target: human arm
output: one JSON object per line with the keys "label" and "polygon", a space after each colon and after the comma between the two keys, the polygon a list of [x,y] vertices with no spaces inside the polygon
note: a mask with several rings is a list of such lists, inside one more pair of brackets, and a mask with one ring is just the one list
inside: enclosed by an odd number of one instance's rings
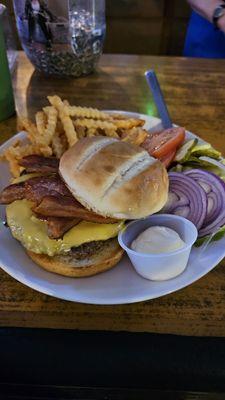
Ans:
{"label": "human arm", "polygon": [[[213,18],[213,14],[216,7],[224,3],[223,0],[187,0],[190,5],[194,11],[195,11],[203,17],[212,22]],[[220,18],[219,17],[218,23],[219,29],[223,31],[225,34],[225,15]]]}

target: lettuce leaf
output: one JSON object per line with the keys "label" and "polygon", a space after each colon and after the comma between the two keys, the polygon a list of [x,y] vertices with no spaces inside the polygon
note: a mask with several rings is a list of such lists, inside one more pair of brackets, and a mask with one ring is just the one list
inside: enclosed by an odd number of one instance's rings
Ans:
{"label": "lettuce leaf", "polygon": [[[212,242],[220,240],[221,238],[225,236],[225,225],[221,227],[216,233],[213,237],[211,241]],[[197,240],[194,245],[197,247],[200,247],[209,237],[209,235],[202,237],[198,239]]]}

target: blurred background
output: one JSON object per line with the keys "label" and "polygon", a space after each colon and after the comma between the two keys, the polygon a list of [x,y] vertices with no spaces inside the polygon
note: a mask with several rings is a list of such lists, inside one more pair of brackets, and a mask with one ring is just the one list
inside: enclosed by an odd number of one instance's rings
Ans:
{"label": "blurred background", "polygon": [[[105,53],[149,54],[152,55],[173,55],[178,56],[182,54],[188,22],[191,10],[186,1],[175,0],[106,0],[107,33],[104,48]],[[13,23],[13,29],[17,38],[17,46],[20,50],[20,45],[16,30],[15,21],[13,10],[12,0],[3,0],[2,3],[8,7]]]}

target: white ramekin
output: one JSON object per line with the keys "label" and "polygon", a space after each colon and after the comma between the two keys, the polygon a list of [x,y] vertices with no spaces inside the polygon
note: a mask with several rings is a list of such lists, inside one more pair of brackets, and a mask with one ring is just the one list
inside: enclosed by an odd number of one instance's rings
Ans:
{"label": "white ramekin", "polygon": [[[157,215],[150,216],[144,219],[134,221],[128,224],[119,234],[118,238],[120,246],[125,250],[135,269],[138,274],[147,279],[155,281],[159,281],[171,279],[182,273],[186,268],[192,247],[197,238],[198,234],[197,230],[194,224],[188,220],[180,216],[164,214],[155,214]],[[158,254],[147,254],[136,252],[130,248],[132,241],[142,232],[152,226],[162,226],[170,228],[177,232],[185,243],[184,247],[176,251]]]}

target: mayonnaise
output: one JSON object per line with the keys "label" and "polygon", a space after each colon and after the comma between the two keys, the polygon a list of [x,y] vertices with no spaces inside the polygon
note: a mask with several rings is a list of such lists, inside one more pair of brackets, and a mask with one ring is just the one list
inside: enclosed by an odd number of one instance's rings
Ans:
{"label": "mayonnaise", "polygon": [[152,226],[144,231],[133,241],[131,245],[131,249],[137,252],[149,254],[157,254],[171,252],[175,251],[184,247],[185,243],[180,237],[177,232],[169,228],[161,226]]}

